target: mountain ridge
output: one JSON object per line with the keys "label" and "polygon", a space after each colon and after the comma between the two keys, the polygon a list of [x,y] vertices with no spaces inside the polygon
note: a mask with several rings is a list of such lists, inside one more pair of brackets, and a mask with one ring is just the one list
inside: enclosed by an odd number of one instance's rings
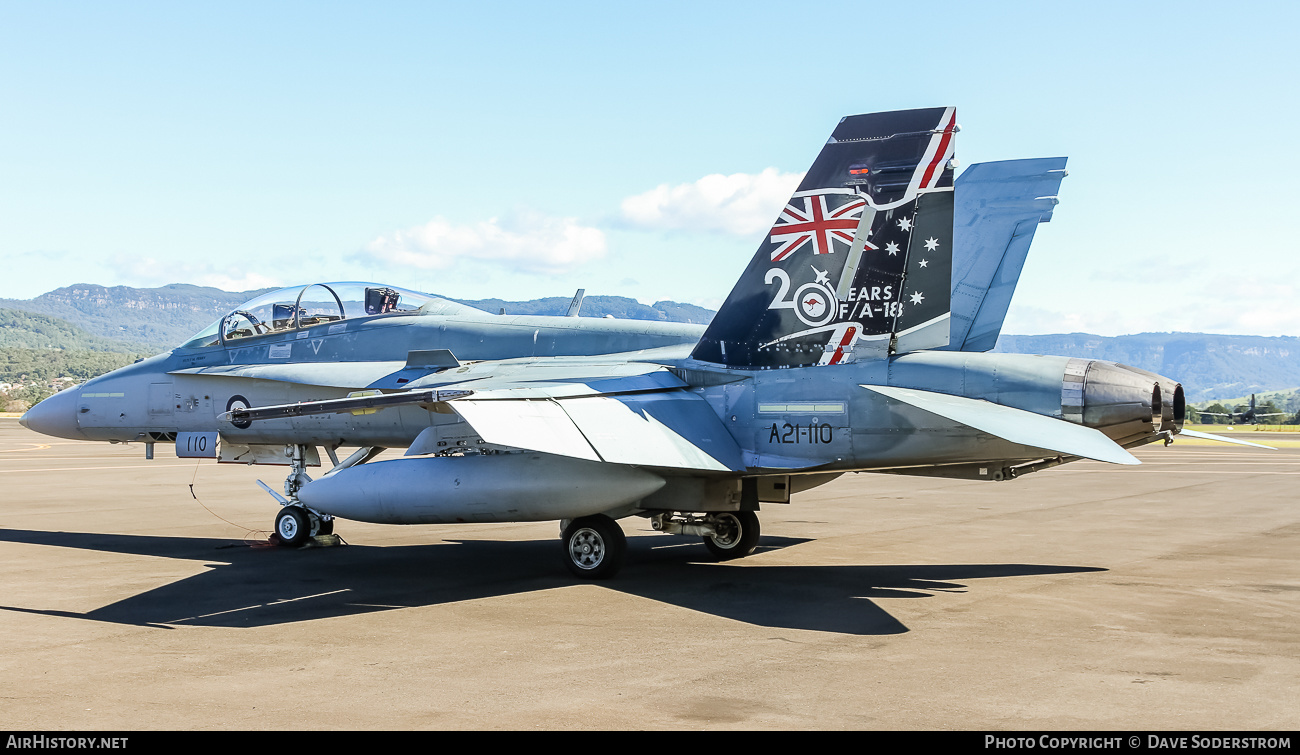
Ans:
{"label": "mountain ridge", "polygon": [[1187,401],[1198,402],[1272,390],[1281,390],[1300,384],[1300,338],[1293,336],[1262,336],[1170,332],[1109,336],[1080,333],[1024,336],[1006,334],[998,339],[994,352],[1056,354],[1118,362],[1165,375],[1183,384]]}

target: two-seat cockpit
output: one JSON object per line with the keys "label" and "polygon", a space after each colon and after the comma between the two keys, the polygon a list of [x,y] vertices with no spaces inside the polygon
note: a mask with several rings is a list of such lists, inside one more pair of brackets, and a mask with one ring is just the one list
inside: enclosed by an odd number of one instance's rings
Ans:
{"label": "two-seat cockpit", "polygon": [[188,349],[209,347],[264,335],[302,330],[355,318],[391,315],[412,315],[437,307],[438,303],[452,304],[436,297],[392,286],[358,282],[320,283],[283,288],[263,294],[246,302],[212,324],[180,347]]}

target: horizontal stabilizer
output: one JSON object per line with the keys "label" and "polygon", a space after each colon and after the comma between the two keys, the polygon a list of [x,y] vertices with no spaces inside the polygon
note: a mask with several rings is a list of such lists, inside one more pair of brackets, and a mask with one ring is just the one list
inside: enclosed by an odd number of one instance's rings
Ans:
{"label": "horizontal stabilizer", "polygon": [[1257,443],[1224,436],[1183,429],[1177,434],[1180,436],[1185,436],[1202,439],[1229,443],[1249,446],[1272,450],[1278,450],[1273,447]]}
{"label": "horizontal stabilizer", "polygon": [[1018,444],[1116,464],[1135,465],[1141,462],[1098,430],[1051,417],[984,401],[928,391],[884,386],[861,385],[866,388],[893,399]]}

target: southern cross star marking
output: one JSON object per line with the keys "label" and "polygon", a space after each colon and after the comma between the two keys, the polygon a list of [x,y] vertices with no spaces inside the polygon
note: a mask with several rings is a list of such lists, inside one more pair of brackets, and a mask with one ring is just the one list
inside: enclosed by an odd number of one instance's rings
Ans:
{"label": "southern cross star marking", "polygon": [[922,269],[923,268],[927,267],[928,263],[928,261],[924,259],[923,259],[919,261],[919,265]]}
{"label": "southern cross star marking", "polygon": [[932,237],[925,241],[925,246],[928,251],[935,251],[939,244],[938,240]]}
{"label": "southern cross star marking", "polygon": [[896,256],[899,250],[899,245],[895,242],[890,242],[886,244],[886,250],[890,256]]}
{"label": "southern cross star marking", "polygon": [[922,294],[918,292],[914,292],[910,297],[911,299],[911,303],[918,305],[921,304],[924,298]]}
{"label": "southern cross star marking", "polygon": [[903,218],[898,221],[899,228],[904,231],[910,231],[912,228],[912,219],[908,218]]}

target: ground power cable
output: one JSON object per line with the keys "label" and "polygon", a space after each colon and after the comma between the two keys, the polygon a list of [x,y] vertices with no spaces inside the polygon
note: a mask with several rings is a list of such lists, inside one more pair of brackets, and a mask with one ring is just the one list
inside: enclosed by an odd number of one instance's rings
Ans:
{"label": "ground power cable", "polygon": [[269,540],[273,531],[256,528],[251,528],[231,521],[216,513],[199,499],[194,489],[197,481],[197,474],[202,461],[196,462],[191,482],[188,486],[191,497],[206,511],[215,518],[245,532],[243,539],[245,545],[252,548],[271,547],[276,545]]}

